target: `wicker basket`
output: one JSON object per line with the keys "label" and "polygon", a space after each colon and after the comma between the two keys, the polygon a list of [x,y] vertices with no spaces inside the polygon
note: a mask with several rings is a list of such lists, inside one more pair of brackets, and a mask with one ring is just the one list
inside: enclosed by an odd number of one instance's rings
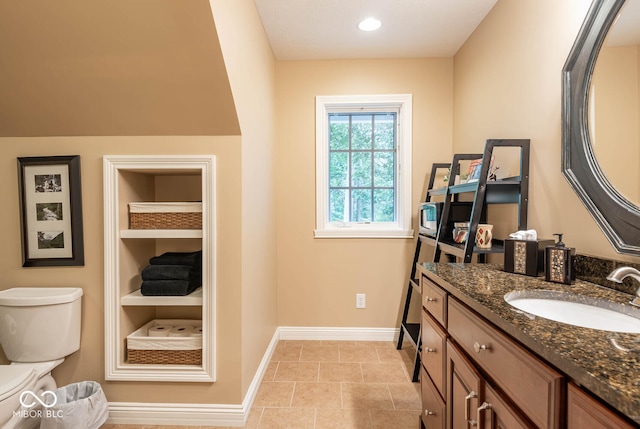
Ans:
{"label": "wicker basket", "polygon": [[133,202],[129,204],[129,220],[131,229],[202,229],[202,203],[162,202],[163,203],[153,202],[149,203]]}
{"label": "wicker basket", "polygon": [[202,365],[202,336],[173,337],[164,337],[150,336],[149,329],[160,326],[179,327],[202,327],[202,320],[164,319],[155,319],[146,324],[127,337],[127,363],[132,364],[155,364],[178,365]]}
{"label": "wicker basket", "polygon": [[202,361],[202,349],[196,350],[143,350],[127,349],[128,364],[156,364],[201,365]]}

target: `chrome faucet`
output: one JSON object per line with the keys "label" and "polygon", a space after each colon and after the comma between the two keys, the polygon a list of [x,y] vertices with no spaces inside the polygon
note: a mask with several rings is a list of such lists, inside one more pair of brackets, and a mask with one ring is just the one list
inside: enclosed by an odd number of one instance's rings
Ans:
{"label": "chrome faucet", "polygon": [[[627,277],[631,277],[640,282],[640,271],[634,268],[630,267],[623,266],[618,268],[613,271],[607,276],[607,280],[613,281],[621,284],[623,280]],[[636,292],[636,297],[629,303],[640,308],[640,286]]]}

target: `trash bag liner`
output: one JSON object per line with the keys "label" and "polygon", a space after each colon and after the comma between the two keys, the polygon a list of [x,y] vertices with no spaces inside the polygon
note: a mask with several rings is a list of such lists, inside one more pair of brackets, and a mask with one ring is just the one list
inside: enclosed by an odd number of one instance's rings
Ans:
{"label": "trash bag liner", "polygon": [[98,429],[104,424],[108,417],[109,413],[107,400],[99,383],[92,381],[84,381],[75,383],[59,388],[54,392],[56,396],[56,403],[47,407],[42,417],[40,429]]}

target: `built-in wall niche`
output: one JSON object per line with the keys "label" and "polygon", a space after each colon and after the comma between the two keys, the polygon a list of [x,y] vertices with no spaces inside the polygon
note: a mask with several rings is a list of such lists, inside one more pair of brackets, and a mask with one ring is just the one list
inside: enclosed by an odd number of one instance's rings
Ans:
{"label": "built-in wall niche", "polygon": [[[215,157],[208,155],[178,156],[105,156],[103,162],[104,171],[105,265],[105,380],[200,382],[215,381],[215,198]],[[202,321],[202,359],[200,364],[164,364],[130,363],[127,351],[127,337],[142,326],[155,319],[185,319]],[[140,293],[141,271],[149,262],[150,258],[166,252],[190,252],[202,249],[202,287],[186,296],[144,296]],[[202,229],[132,229],[129,225],[129,202],[189,202],[202,201]]]}

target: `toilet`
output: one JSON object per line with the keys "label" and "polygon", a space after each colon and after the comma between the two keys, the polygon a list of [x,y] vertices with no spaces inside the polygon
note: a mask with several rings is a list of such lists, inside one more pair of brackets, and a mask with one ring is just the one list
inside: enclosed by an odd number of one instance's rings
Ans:
{"label": "toilet", "polygon": [[39,426],[41,413],[48,411],[39,404],[37,399],[48,404],[46,391],[56,391],[57,385],[50,372],[62,362],[65,357],[78,350],[80,345],[81,311],[81,297],[84,291],[80,288],[39,288],[23,287],[0,291],[0,343],[7,358],[11,361],[11,365],[0,365],[0,425],[1,429],[34,428]]}

